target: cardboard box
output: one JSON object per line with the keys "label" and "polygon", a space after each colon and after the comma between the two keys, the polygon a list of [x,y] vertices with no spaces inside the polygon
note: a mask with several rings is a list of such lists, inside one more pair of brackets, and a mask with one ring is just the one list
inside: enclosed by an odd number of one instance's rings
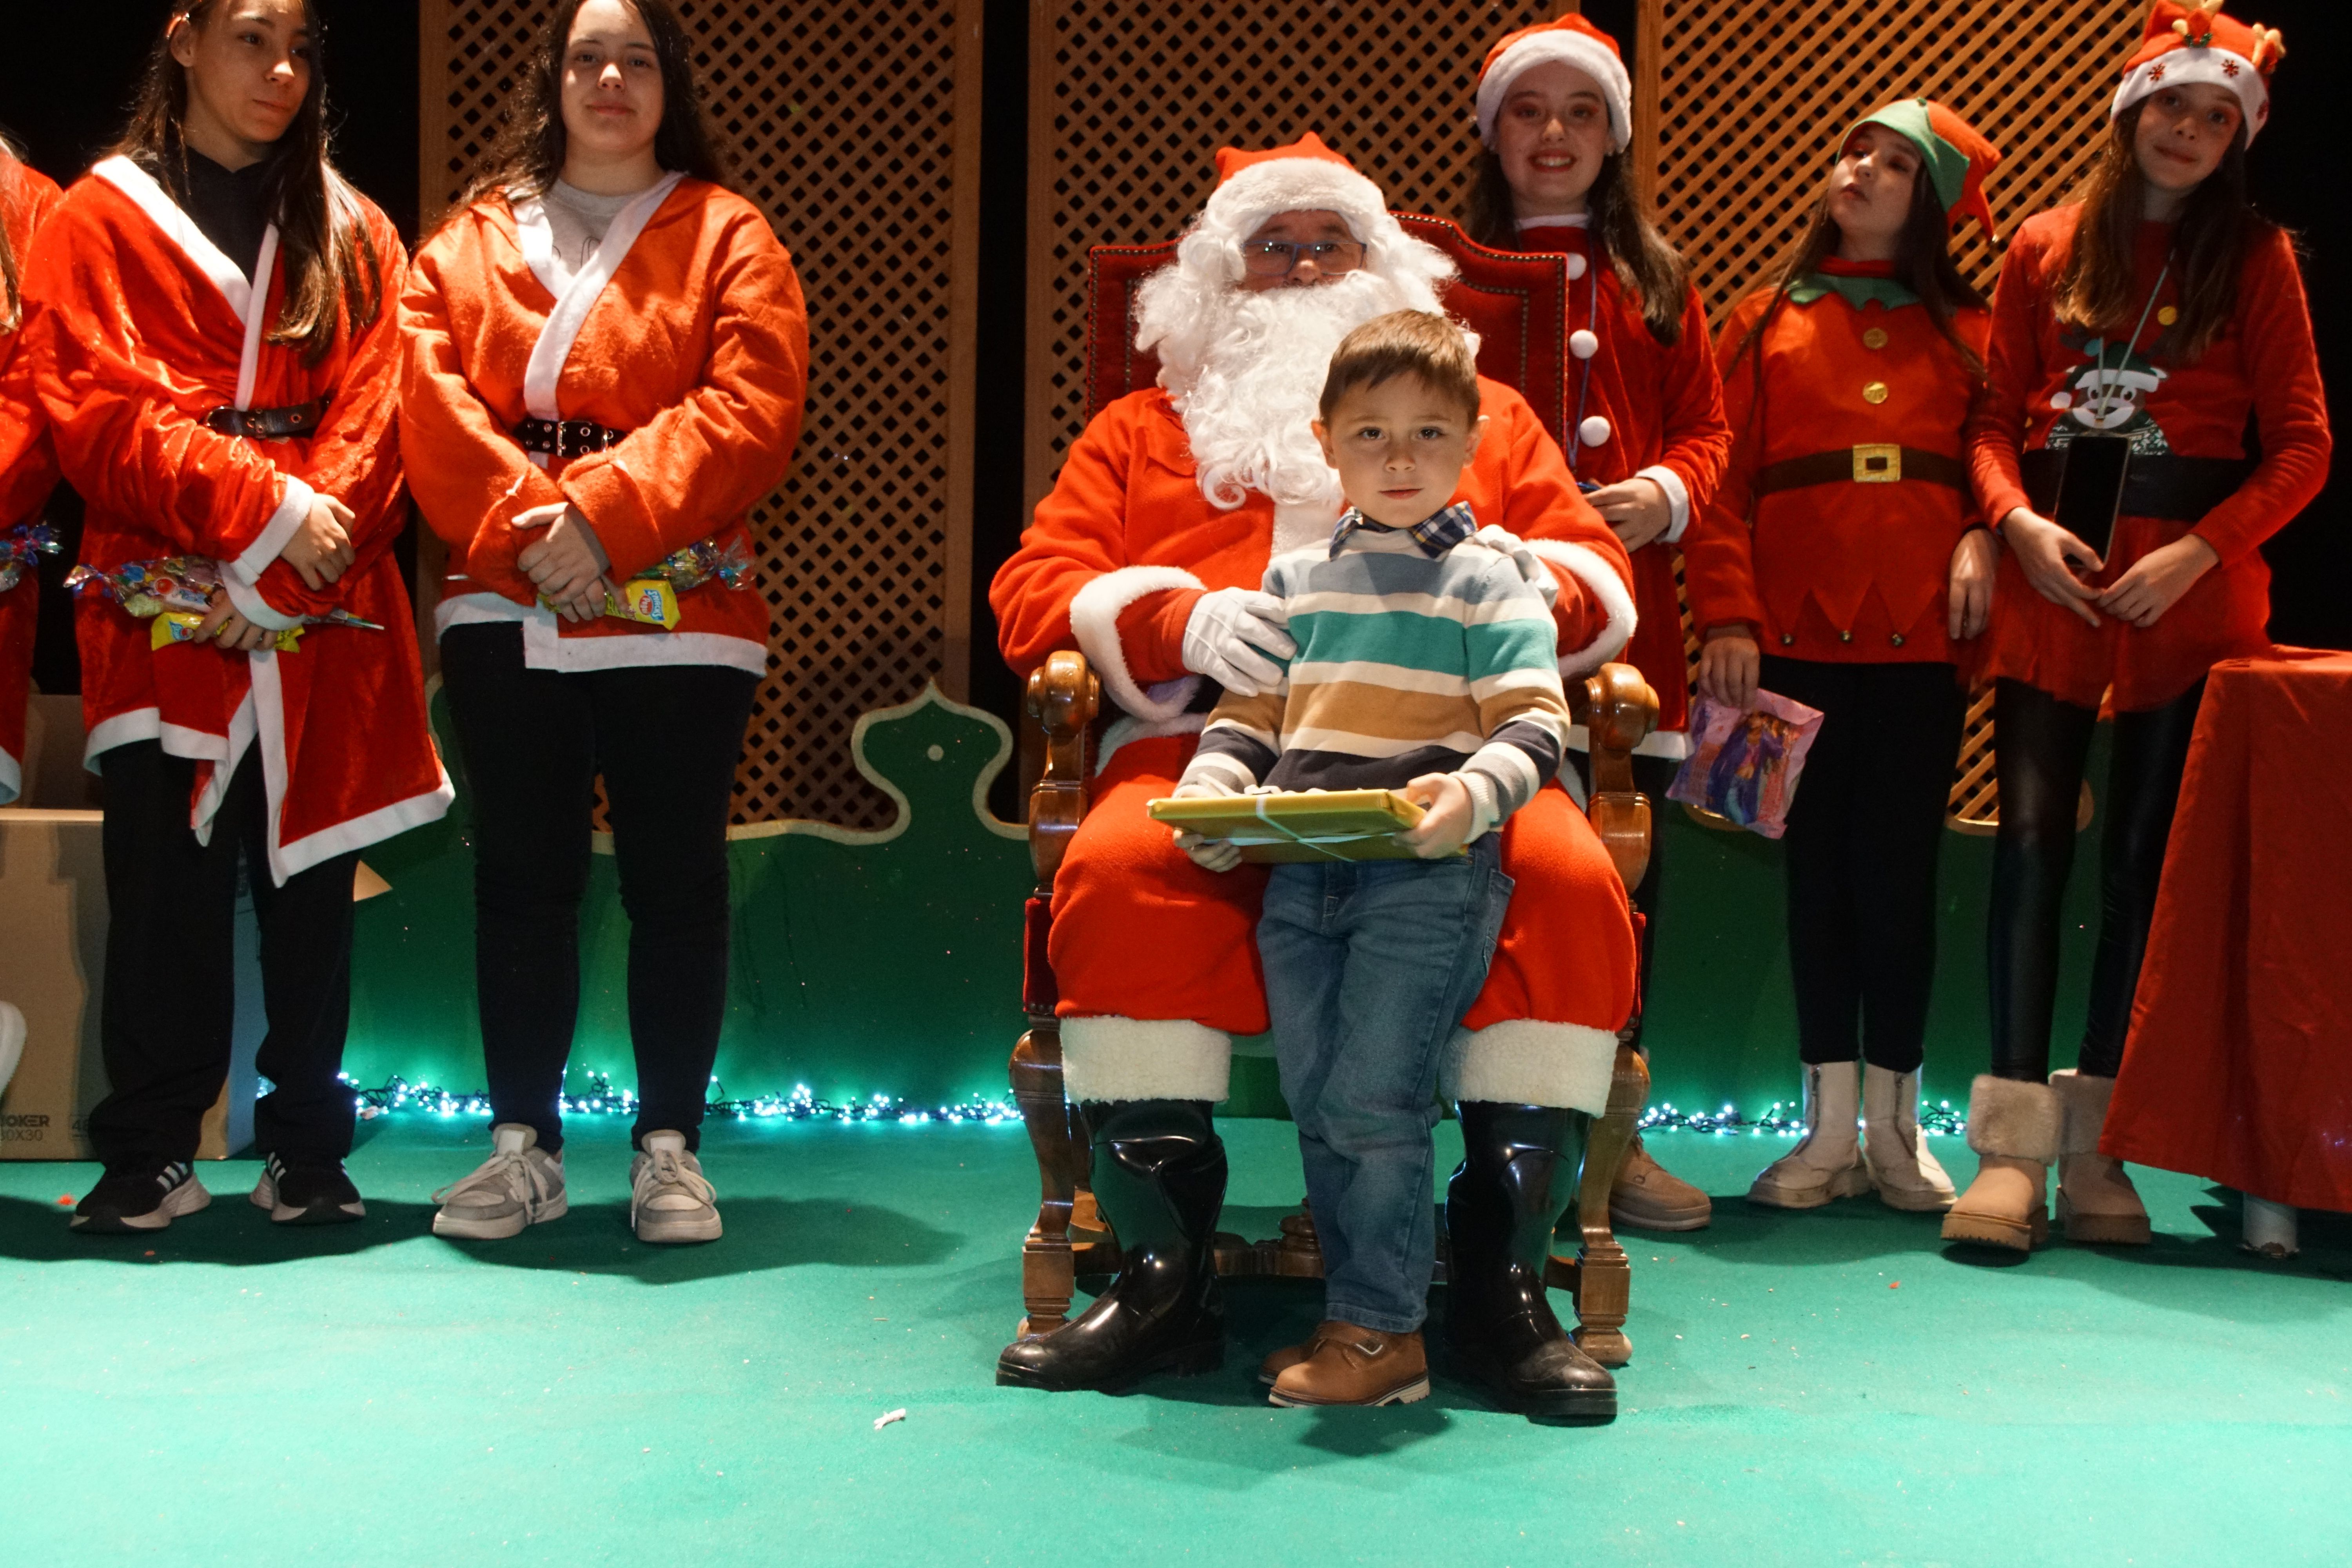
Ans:
{"label": "cardboard box", "polygon": [[[78,698],[35,698],[26,763],[26,804],[0,809],[0,996],[23,1011],[28,1030],[23,1058],[0,1100],[0,1160],[87,1160],[94,1157],[86,1136],[87,1116],[107,1089],[98,1035],[107,918],[100,811],[47,807],[44,797],[76,796],[88,786],[79,766],[81,740]],[[240,900],[237,931],[236,1024],[229,1079],[205,1121],[198,1157],[220,1160],[251,1144],[256,1082],[254,1061],[263,1029],[257,932],[247,900]]]}

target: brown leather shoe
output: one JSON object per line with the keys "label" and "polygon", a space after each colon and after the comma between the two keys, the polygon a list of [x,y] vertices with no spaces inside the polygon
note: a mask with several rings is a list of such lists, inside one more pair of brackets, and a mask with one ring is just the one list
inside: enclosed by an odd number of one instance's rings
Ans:
{"label": "brown leather shoe", "polygon": [[1671,1173],[1646,1152],[1642,1138],[1635,1137],[1610,1192],[1610,1217],[1612,1227],[1670,1232],[1691,1231],[1707,1226],[1712,1217],[1711,1199],[1705,1193]]}
{"label": "brown leather shoe", "polygon": [[1276,1351],[1264,1359],[1258,1372],[1258,1381],[1268,1386],[1275,1385],[1282,1373],[1309,1359],[1323,1338],[1334,1330],[1345,1331],[1350,1325],[1327,1321],[1318,1324],[1302,1342]]}
{"label": "brown leather shoe", "polygon": [[1343,1322],[1328,1323],[1307,1359],[1281,1372],[1268,1395],[1271,1404],[1285,1406],[1379,1405],[1416,1402],[1430,1393],[1424,1342],[1419,1332],[1392,1334]]}

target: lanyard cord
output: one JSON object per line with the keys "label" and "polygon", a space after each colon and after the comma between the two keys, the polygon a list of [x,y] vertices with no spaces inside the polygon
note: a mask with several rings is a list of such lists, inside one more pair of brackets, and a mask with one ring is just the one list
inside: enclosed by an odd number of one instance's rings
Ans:
{"label": "lanyard cord", "polygon": [[[2169,262],[2168,258],[2147,300],[2117,367],[2117,374],[2122,374],[2136,349],[2137,339],[2144,328],[2168,276]],[[2100,417],[2105,416],[2110,397],[2106,389],[2105,341],[2102,339],[2095,363],[2095,393],[2101,404]]]}

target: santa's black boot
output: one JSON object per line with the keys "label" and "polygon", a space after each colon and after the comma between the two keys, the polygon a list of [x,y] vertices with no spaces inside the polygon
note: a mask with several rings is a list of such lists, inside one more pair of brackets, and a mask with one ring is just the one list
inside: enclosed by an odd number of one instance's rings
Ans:
{"label": "santa's black boot", "polygon": [[1578,1347],[1558,1321],[1548,1300],[1543,1274],[1554,1223],[1573,1191],[1591,1118],[1579,1110],[1465,1100],[1458,1108],[1466,1156],[1449,1182],[1446,1209],[1450,1253],[1446,1332],[1454,1361],[1509,1407],[1541,1420],[1609,1421],[1616,1415],[1615,1385],[1610,1373]]}
{"label": "santa's black boot", "polygon": [[1209,1101],[1139,1100],[1087,1104],[1083,1110],[1093,1133],[1093,1188],[1097,1204],[1116,1232],[1123,1260],[1119,1275],[1086,1311],[1061,1328],[1008,1346],[998,1361],[997,1384],[1056,1391],[1113,1388],[1158,1372],[1189,1374],[1215,1370],[1223,1360],[1223,1309],[1214,1270],[1213,1243],[1228,1175],[1225,1151],[1214,1131]]}

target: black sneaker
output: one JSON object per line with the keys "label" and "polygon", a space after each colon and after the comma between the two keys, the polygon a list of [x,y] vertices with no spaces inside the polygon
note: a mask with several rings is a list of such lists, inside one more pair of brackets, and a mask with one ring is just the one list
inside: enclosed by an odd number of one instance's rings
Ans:
{"label": "black sneaker", "polygon": [[272,1223],[283,1225],[320,1225],[353,1222],[365,1216],[364,1203],[339,1162],[301,1160],[289,1163],[274,1152],[268,1160],[249,1199],[254,1205],[269,1211]]}
{"label": "black sneaker", "polygon": [[131,1234],[154,1231],[167,1227],[173,1220],[205,1208],[212,1199],[187,1162],[150,1161],[107,1173],[78,1206],[70,1221],[71,1229],[94,1234]]}

